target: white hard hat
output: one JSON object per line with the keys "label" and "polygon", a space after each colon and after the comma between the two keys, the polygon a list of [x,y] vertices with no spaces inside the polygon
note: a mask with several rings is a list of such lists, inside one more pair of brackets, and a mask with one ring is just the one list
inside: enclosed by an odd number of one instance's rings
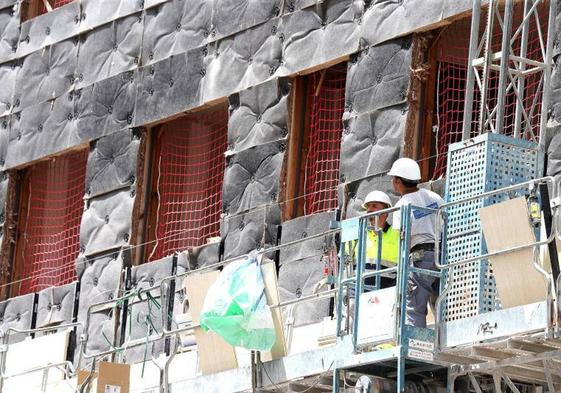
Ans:
{"label": "white hard hat", "polygon": [[366,197],[362,206],[362,208],[366,210],[369,203],[376,202],[384,203],[385,204],[389,206],[387,207],[392,207],[392,203],[390,197],[385,193],[381,191],[371,191]]}
{"label": "white hard hat", "polygon": [[413,160],[409,158],[400,158],[394,162],[388,174],[390,176],[399,177],[411,181],[421,181],[420,166]]}

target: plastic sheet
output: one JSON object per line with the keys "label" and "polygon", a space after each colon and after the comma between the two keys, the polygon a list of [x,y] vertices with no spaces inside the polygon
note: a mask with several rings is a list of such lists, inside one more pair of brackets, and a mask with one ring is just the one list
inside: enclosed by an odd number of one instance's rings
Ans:
{"label": "plastic sheet", "polygon": [[276,340],[275,330],[271,312],[267,304],[263,276],[257,259],[250,257],[243,260],[233,262],[227,265],[209,289],[205,298],[200,317],[200,325],[205,330],[210,330],[222,337],[225,341],[234,346],[254,350],[267,351],[271,349]]}

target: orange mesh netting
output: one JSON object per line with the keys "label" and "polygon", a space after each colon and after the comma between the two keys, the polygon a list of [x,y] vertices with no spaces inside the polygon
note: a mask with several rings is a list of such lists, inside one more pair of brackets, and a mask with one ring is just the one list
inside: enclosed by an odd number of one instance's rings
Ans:
{"label": "orange mesh netting", "polygon": [[225,153],[227,146],[227,135],[228,113],[227,108],[221,108],[211,112],[183,117],[165,124],[158,132],[159,144],[154,163],[155,167],[155,186],[159,199],[156,216],[155,238],[149,249],[149,260],[155,260],[179,251],[205,244],[210,237],[219,236],[220,220],[222,208],[222,185],[225,166]]}
{"label": "orange mesh netting", "polygon": [[28,205],[24,213],[24,227],[20,239],[23,243],[21,254],[23,265],[19,295],[39,291],[48,287],[64,285],[76,279],[75,261],[79,251],[79,241],[80,225],[84,204],[83,200],[87,159],[88,155],[87,151],[81,151],[43,162],[31,167],[28,179],[25,185],[28,189]]}
{"label": "orange mesh netting", "polygon": [[337,188],[339,181],[340,148],[343,125],[342,120],[345,103],[345,88],[347,68],[345,63],[330,68],[324,71],[317,72],[309,76],[308,100],[310,111],[308,149],[305,172],[305,215],[319,213],[337,208]]}

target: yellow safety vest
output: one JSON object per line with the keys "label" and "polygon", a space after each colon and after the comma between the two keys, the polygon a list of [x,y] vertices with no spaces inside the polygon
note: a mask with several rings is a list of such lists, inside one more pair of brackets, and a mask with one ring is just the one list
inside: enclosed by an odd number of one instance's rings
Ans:
{"label": "yellow safety vest", "polygon": [[[395,230],[390,225],[387,230],[382,232],[382,239],[381,256],[382,262],[386,262],[388,264],[397,264],[398,258],[400,235],[399,231]],[[378,235],[376,231],[368,230],[367,233],[367,239],[366,260],[375,260],[378,256]],[[352,250],[348,253],[355,259],[357,250],[357,241],[348,242]]]}

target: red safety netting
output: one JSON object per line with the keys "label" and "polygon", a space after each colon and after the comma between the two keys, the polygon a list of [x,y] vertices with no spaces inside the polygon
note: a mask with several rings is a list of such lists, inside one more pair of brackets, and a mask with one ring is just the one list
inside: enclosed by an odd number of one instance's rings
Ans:
{"label": "red safety netting", "polygon": [[22,276],[19,285],[19,294],[36,292],[49,287],[67,284],[76,279],[75,262],[79,252],[79,243],[80,225],[84,204],[83,200],[87,159],[88,155],[87,151],[80,151],[40,163],[30,168],[30,172],[25,185],[28,197],[27,206],[21,218],[23,225],[19,240],[23,242],[21,250]]}
{"label": "red safety netting", "polygon": [[[437,153],[435,169],[432,178],[437,179],[446,174],[447,153],[449,144],[461,141],[462,133],[465,94],[466,70],[469,53],[469,43],[471,18],[467,18],[451,24],[443,33],[439,40],[437,50],[437,78],[436,111],[433,122],[437,131],[436,139],[436,149]],[[525,90],[523,101],[527,112],[535,99],[538,104],[538,109],[530,116],[531,130],[538,138],[540,115],[541,91],[539,87],[540,73],[526,78]],[[504,121],[505,127],[501,133],[507,135],[513,135],[517,102],[515,92],[510,90],[506,98]],[[536,21],[532,17],[530,25],[528,52],[527,57],[539,61],[543,59]],[[491,71],[489,75],[488,105],[491,109],[496,105],[499,80],[498,72]],[[476,133],[480,109],[480,96],[477,84],[473,110],[472,137]],[[502,31],[497,25],[494,29],[493,47],[495,51],[500,50]],[[519,9],[513,22],[513,33],[519,27],[522,17]],[[547,17],[540,17],[543,34],[547,32]],[[520,35],[512,47],[518,54],[520,46]],[[532,139],[532,135],[527,133],[522,136],[526,139]],[[541,16],[547,15],[543,7],[540,11]],[[486,19],[482,18],[481,32]],[[523,121],[522,126],[522,132],[527,122]]]}
{"label": "red safety netting", "polygon": [[219,236],[220,222],[222,207],[222,187],[225,165],[225,153],[227,146],[227,135],[228,113],[227,108],[221,108],[211,112],[183,117],[165,124],[158,132],[159,147],[154,161],[155,169],[155,189],[159,197],[155,227],[155,238],[148,248],[149,260],[156,260],[176,252],[205,244],[209,238]]}
{"label": "red safety netting", "polygon": [[322,71],[310,75],[308,92],[309,108],[310,108],[308,150],[306,161],[304,190],[306,194],[305,199],[305,215],[337,209],[337,188],[339,181],[340,147],[343,127],[342,120],[345,102],[346,64],[334,66],[326,70],[322,79]]}
{"label": "red safety netting", "polygon": [[[52,9],[55,9],[72,2],[74,0],[48,0],[49,4],[51,5]],[[43,14],[47,12],[47,10],[44,4],[43,0],[37,0],[42,2],[41,10],[41,14]]]}

